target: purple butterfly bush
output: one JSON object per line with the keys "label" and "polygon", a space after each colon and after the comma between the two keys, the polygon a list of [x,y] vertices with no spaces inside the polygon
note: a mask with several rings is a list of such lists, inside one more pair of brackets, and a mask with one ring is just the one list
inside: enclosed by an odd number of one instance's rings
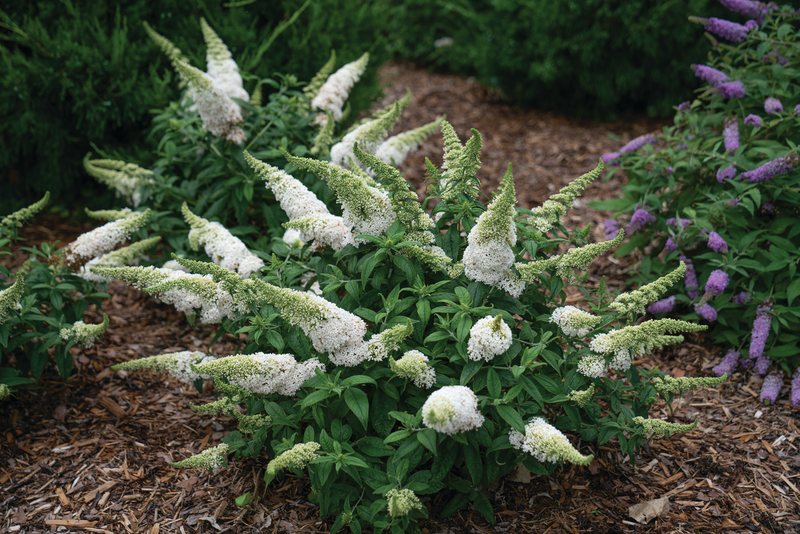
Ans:
{"label": "purple butterfly bush", "polygon": [[765,202],[762,206],[762,212],[766,214],[774,214],[775,212],[775,207],[773,203],[769,202]]}
{"label": "purple butterfly bush", "polygon": [[731,179],[736,176],[737,171],[734,165],[730,165],[727,167],[721,168],[717,170],[716,177],[718,182],[723,183],[726,181]]}
{"label": "purple butterfly bush", "polygon": [[771,363],[771,359],[763,354],[766,342],[769,335],[772,320],[772,316],[769,312],[773,309],[770,301],[765,301],[757,307],[757,313],[753,325],[751,335],[751,341],[749,351],[749,358],[756,361],[755,365],[757,374],[762,375],[766,373]]}
{"label": "purple butterfly bush", "polygon": [[777,115],[783,112],[783,107],[781,101],[778,99],[773,97],[769,97],[764,101],[764,106],[765,112],[769,115]]}
{"label": "purple butterfly bush", "polygon": [[794,374],[792,378],[791,385],[791,401],[794,406],[800,406],[800,367],[798,367]]}
{"label": "purple butterfly bush", "polygon": [[764,380],[760,395],[761,402],[765,402],[768,404],[774,404],[783,385],[783,371],[778,371],[769,374]]}
{"label": "purple butterfly bush", "polygon": [[738,208],[739,200],[738,198],[734,198],[726,201],[723,203],[726,208],[730,209],[734,209]]}
{"label": "purple butterfly bush", "polygon": [[692,63],[691,68],[694,72],[695,76],[715,87],[730,80],[728,75],[714,68],[705,65],[693,64]]}
{"label": "purple butterfly bush", "polygon": [[717,87],[719,93],[722,97],[727,99],[738,98],[740,99],[745,97],[746,93],[746,90],[743,84],[739,81],[734,81],[721,84]]}
{"label": "purple butterfly bush", "polygon": [[766,54],[762,58],[762,62],[767,64],[772,63],[776,63],[782,66],[786,66],[791,61],[778,53],[777,48],[774,48],[772,51]]}
{"label": "purple butterfly bush", "polygon": [[703,299],[710,300],[723,293],[729,283],[729,275],[723,271],[718,269],[713,271],[708,278],[705,288],[705,293]]}
{"label": "purple butterfly bush", "polygon": [[649,313],[654,314],[663,314],[672,312],[676,301],[676,296],[671,296],[664,299],[659,300],[649,305],[648,308]]}
{"label": "purple butterfly bush", "polygon": [[725,151],[736,151],[739,147],[739,132],[738,119],[735,117],[725,118],[723,132],[723,136]]}
{"label": "purple butterfly bush", "polygon": [[745,40],[749,31],[747,27],[741,24],[713,17],[708,18],[692,17],[689,20],[703,24],[706,31],[735,42],[741,42]]}
{"label": "purple butterfly bush", "polygon": [[745,118],[744,123],[747,125],[753,126],[758,128],[762,126],[763,124],[762,119],[758,116],[754,114],[750,114]]}
{"label": "purple butterfly bush", "polygon": [[789,154],[772,160],[764,164],[753,170],[745,172],[741,174],[741,179],[753,183],[765,181],[770,179],[775,176],[785,174],[800,166],[800,158],[797,153],[793,152]]}
{"label": "purple butterfly bush", "polygon": [[800,116],[800,104],[798,104],[794,109],[797,115]]}
{"label": "purple butterfly bush", "polygon": [[620,155],[620,152],[609,152],[611,153],[606,153],[601,156],[603,163],[613,166],[619,166],[620,163],[617,161]]}
{"label": "purple butterfly bush", "polygon": [[752,0],[721,0],[721,4],[728,9],[734,12],[756,20],[759,26],[763,20],[764,15],[769,12],[769,7],[764,3]]}
{"label": "purple butterfly bush", "polygon": [[698,283],[695,270],[692,261],[684,255],[679,256],[679,260],[684,262],[686,266],[686,271],[684,277],[685,288],[687,289],[687,294],[691,299],[699,296]]}
{"label": "purple butterfly bush", "polygon": [[678,110],[680,112],[685,112],[689,111],[691,106],[691,102],[689,101],[685,101],[680,104],[679,103]]}
{"label": "purple butterfly bush", "polygon": [[695,305],[695,311],[705,320],[709,322],[715,322],[717,319],[717,313],[716,309],[706,302],[705,304],[699,305]]}
{"label": "purple butterfly bush", "polygon": [[618,150],[622,154],[624,153],[635,152],[644,146],[650,144],[654,144],[657,140],[656,135],[652,134],[646,134],[633,139]]}
{"label": "purple butterfly bush", "polygon": [[746,21],[744,25],[749,31],[759,28],[759,23],[755,20],[751,19],[747,21]]}
{"label": "purple butterfly bush", "polygon": [[673,237],[669,237],[666,241],[664,247],[664,251],[669,252],[671,252],[677,250],[678,246],[678,244]]}
{"label": "purple butterfly bush", "polygon": [[640,208],[635,210],[631,218],[630,222],[626,231],[626,235],[630,236],[638,231],[645,226],[651,224],[656,221],[656,217],[646,209]]}
{"label": "purple butterfly bush", "polygon": [[712,370],[718,378],[726,374],[730,377],[736,368],[738,364],[740,357],[739,351],[731,349],[726,354],[718,365],[712,368]]}
{"label": "purple butterfly bush", "polygon": [[612,219],[608,219],[603,223],[605,235],[606,240],[612,240],[619,234],[620,230],[619,225],[617,221]]}
{"label": "purple butterfly bush", "polygon": [[736,304],[741,304],[741,305],[749,303],[751,299],[749,292],[743,291],[733,297],[732,302]]}
{"label": "purple butterfly bush", "polygon": [[673,217],[666,220],[666,224],[669,226],[673,226],[676,228],[682,229],[691,224],[692,222],[690,219],[676,218]]}
{"label": "purple butterfly bush", "polygon": [[717,232],[713,231],[708,234],[708,241],[707,245],[715,252],[720,253],[726,253],[728,250],[728,246],[726,242]]}

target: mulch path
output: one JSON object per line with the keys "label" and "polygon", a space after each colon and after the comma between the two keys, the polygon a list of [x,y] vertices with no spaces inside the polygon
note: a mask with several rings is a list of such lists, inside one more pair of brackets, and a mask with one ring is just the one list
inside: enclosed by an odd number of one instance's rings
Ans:
{"label": "mulch path", "polygon": [[[111,372],[110,365],[133,358],[180,350],[206,350],[215,326],[190,327],[181,313],[118,281],[108,286],[113,298],[103,306],[112,321],[102,343],[75,353],[76,373],[65,383],[49,370],[38,385],[0,404],[0,533],[11,532],[182,532],[326,532],[333,518],[319,518],[318,508],[308,502],[309,481],[291,476],[264,489],[265,457],[235,461],[215,475],[171,468],[168,464],[217,444],[236,424],[230,419],[195,413],[188,406],[213,400],[212,390],[202,393],[164,374]],[[639,454],[635,469],[612,442],[594,451],[598,460],[587,468],[564,466],[550,479],[520,471],[488,488],[498,522],[492,527],[476,510],[465,510],[446,519],[422,521],[422,533],[733,532],[795,533],[800,521],[800,432],[796,423],[800,410],[789,405],[785,391],[775,406],[765,407],[757,401],[762,379],[736,374],[718,389],[697,391],[673,402],[674,422],[701,421],[695,431],[668,439],[655,439]],[[473,126],[485,136],[481,176],[488,191],[496,187],[508,161],[513,161],[521,206],[533,207],[581,173],[591,169],[599,155],[640,134],[659,128],[659,122],[633,117],[611,124],[580,122],[548,113],[518,110],[495,102],[492,95],[473,81],[421,71],[402,63],[391,63],[383,71],[391,83],[386,94],[397,97],[409,86],[416,98],[403,115],[401,129],[416,127],[445,112],[464,141]],[[641,360],[637,365],[654,366],[674,375],[708,376],[723,352],[692,335],[687,342]],[[600,223],[604,216],[584,207],[586,199],[613,197],[620,186],[619,176],[590,187],[572,214],[574,224]],[[441,140],[431,138],[402,167],[417,185],[423,187],[423,157],[441,163]],[[66,243],[84,228],[47,222],[26,229],[27,244],[57,237]],[[670,511],[644,525],[627,515],[632,504],[668,496]],[[234,353],[243,341],[228,335],[210,348],[217,356]],[[600,269],[621,281],[627,266],[604,260]],[[432,517],[444,506],[444,494],[425,501]],[[260,499],[240,508],[233,500],[247,491]],[[650,416],[671,418],[666,405]],[[96,310],[87,311],[87,321],[100,322]],[[596,447],[581,443],[583,453]]]}

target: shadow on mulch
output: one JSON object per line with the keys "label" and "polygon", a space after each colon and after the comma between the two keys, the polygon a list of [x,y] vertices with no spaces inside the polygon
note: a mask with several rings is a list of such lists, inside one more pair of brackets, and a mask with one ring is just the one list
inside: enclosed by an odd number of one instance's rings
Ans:
{"label": "shadow on mulch", "polygon": [[[75,348],[76,372],[66,383],[50,371],[36,387],[0,404],[0,532],[269,532],[326,532],[333,518],[319,518],[318,508],[308,502],[309,481],[291,476],[263,488],[264,457],[237,461],[211,477],[202,472],[178,470],[167,465],[219,443],[236,425],[233,420],[195,413],[188,406],[213,400],[213,392],[202,393],[168,376],[110,371],[114,363],[175,350],[206,350],[215,326],[190,327],[181,313],[126,285],[115,281],[108,287],[113,298],[103,306],[112,321],[102,344],[80,351]],[[593,452],[598,459],[585,469],[567,465],[549,479],[520,470],[488,488],[498,523],[489,525],[476,510],[464,510],[447,519],[421,521],[422,533],[482,533],[761,532],[777,534],[795,532],[800,521],[800,434],[795,422],[800,411],[784,399],[769,408],[759,404],[760,378],[736,374],[718,389],[697,391],[673,402],[672,411],[664,405],[650,415],[680,423],[701,419],[696,430],[670,439],[654,440],[638,455],[635,469],[614,442],[601,447],[575,441],[584,453]],[[609,125],[575,121],[547,113],[518,110],[492,102],[490,95],[474,81],[421,71],[402,63],[391,63],[382,70],[390,84],[387,102],[411,88],[415,96],[398,129],[420,126],[445,112],[464,141],[471,126],[484,133],[482,178],[486,192],[496,187],[508,161],[513,161],[521,206],[533,207],[580,174],[593,168],[600,154],[611,151],[633,137],[660,128],[653,120],[635,118]],[[689,336],[689,341],[638,361],[637,365],[656,366],[671,375],[705,376],[722,355],[699,336]],[[585,201],[615,196],[621,183],[618,175],[603,183],[591,185],[569,217],[576,226],[593,223],[595,240],[602,240],[602,214],[588,209]],[[419,188],[423,186],[424,156],[441,163],[441,140],[433,138],[401,168]],[[667,514],[642,526],[627,515],[630,505],[667,496],[672,504]],[[87,228],[60,225],[46,218],[49,227],[35,224],[27,235],[29,243],[57,237],[66,243]],[[631,261],[605,260],[594,266],[592,280],[605,273],[614,284],[622,284]],[[219,357],[234,353],[243,341],[227,335],[209,350]],[[425,502],[433,518],[449,497],[437,494]],[[233,499],[247,492],[259,496],[254,503],[239,509]],[[97,311],[89,310],[86,319],[99,323]]]}

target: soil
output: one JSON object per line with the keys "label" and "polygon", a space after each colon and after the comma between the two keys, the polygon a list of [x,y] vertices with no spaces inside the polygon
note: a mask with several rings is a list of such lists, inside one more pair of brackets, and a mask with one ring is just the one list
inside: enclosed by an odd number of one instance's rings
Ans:
{"label": "soil", "polygon": [[[129,359],[180,350],[209,350],[219,357],[234,353],[243,343],[229,334],[208,349],[214,326],[190,327],[181,313],[120,282],[108,286],[113,297],[103,305],[112,322],[101,344],[75,352],[75,372],[66,383],[49,370],[38,385],[0,403],[0,532],[94,532],[98,533],[219,532],[311,533],[328,531],[333,518],[319,518],[318,508],[308,502],[309,481],[291,476],[264,489],[263,478],[267,457],[230,462],[229,468],[214,475],[172,468],[168,464],[215,445],[236,426],[232,419],[194,413],[188,406],[213,400],[213,391],[202,393],[164,374],[112,372],[109,366]],[[615,441],[598,448],[593,444],[579,443],[582,452],[593,450],[597,460],[587,467],[564,466],[551,477],[532,476],[522,469],[488,488],[498,522],[490,526],[476,510],[465,510],[450,517],[421,521],[422,533],[735,532],[796,533],[800,520],[800,435],[796,424],[800,409],[789,405],[785,388],[776,405],[765,407],[757,399],[762,379],[738,373],[717,389],[696,391],[672,402],[673,422],[700,420],[696,430],[668,439],[655,439],[638,455],[635,466],[621,454]],[[532,208],[582,173],[593,168],[600,154],[612,151],[631,138],[660,128],[664,123],[641,117],[627,117],[611,124],[575,121],[555,114],[516,109],[496,102],[491,93],[472,80],[422,71],[404,63],[390,63],[382,69],[387,81],[387,103],[410,87],[415,96],[397,131],[420,126],[445,112],[464,141],[473,127],[484,135],[481,177],[487,192],[495,189],[509,161],[513,162],[520,205]],[[692,336],[688,342],[640,360],[636,365],[655,366],[672,375],[708,376],[723,350]],[[591,186],[568,218],[577,226],[592,223],[596,240],[603,239],[600,223],[606,216],[585,206],[588,199],[617,196],[622,177],[617,175]],[[27,246],[56,238],[66,243],[86,229],[44,216],[24,231]],[[424,156],[441,163],[441,139],[431,138],[401,168],[419,188],[424,187]],[[670,509],[642,524],[629,515],[631,505],[667,497]],[[607,274],[621,285],[627,266],[607,260],[592,269],[595,275]],[[424,502],[434,519],[448,496],[437,495]],[[259,498],[240,508],[233,500],[246,492]],[[670,419],[670,407],[664,406],[650,416]],[[87,311],[86,321],[100,321],[97,310]],[[18,254],[5,264],[21,261]]]}

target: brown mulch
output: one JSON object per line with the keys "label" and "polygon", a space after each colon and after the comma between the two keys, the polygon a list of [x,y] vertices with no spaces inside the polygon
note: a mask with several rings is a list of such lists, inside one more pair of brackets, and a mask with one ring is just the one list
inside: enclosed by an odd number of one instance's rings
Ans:
{"label": "brown mulch", "polygon": [[[65,384],[50,370],[36,387],[0,403],[0,532],[263,532],[267,533],[326,532],[333,518],[319,518],[318,508],[308,502],[309,481],[292,477],[263,488],[264,457],[230,462],[229,468],[210,477],[203,472],[173,469],[168,464],[215,445],[237,425],[231,420],[193,412],[188,404],[213,401],[213,391],[202,393],[163,374],[111,372],[109,366],[128,359],[179,350],[206,350],[215,326],[190,327],[181,313],[117,281],[108,287],[113,298],[103,305],[112,320],[102,343],[75,353],[75,373]],[[673,438],[653,440],[638,456],[635,468],[620,452],[615,441],[596,449],[594,444],[581,444],[582,452],[594,451],[598,460],[587,468],[566,466],[550,478],[518,472],[488,488],[498,523],[492,527],[476,510],[465,510],[443,520],[422,521],[422,533],[497,533],[745,532],[794,533],[800,524],[800,432],[796,423],[800,410],[789,405],[785,391],[776,406],[765,407],[758,402],[761,379],[737,374],[717,389],[697,391],[673,402],[674,418],[666,406],[650,415],[679,422],[701,421],[694,431]],[[401,129],[416,127],[445,112],[464,141],[473,126],[484,135],[482,178],[488,191],[495,188],[509,161],[513,161],[521,206],[532,207],[595,164],[597,157],[635,136],[658,128],[658,122],[634,117],[611,124],[580,122],[547,113],[517,110],[494,102],[491,94],[472,81],[452,76],[427,73],[398,62],[383,68],[392,85],[386,92],[396,98],[409,86],[416,96],[402,119]],[[707,376],[723,354],[697,336],[637,363],[677,375]],[[609,198],[617,194],[620,177],[591,186],[573,213],[575,226],[601,222],[603,216],[584,207],[586,198]],[[402,168],[422,187],[424,156],[441,163],[441,140],[431,138]],[[632,504],[668,496],[671,508],[664,516],[639,525],[627,513]],[[57,237],[67,242],[83,228],[54,226],[51,218],[24,231],[29,244]],[[234,353],[243,341],[228,335],[209,348],[217,356]],[[233,500],[248,491],[259,499],[246,507],[237,507]],[[444,504],[445,495],[425,501],[433,518]],[[88,311],[86,321],[100,322],[96,310]],[[607,265],[608,275],[623,275],[623,270]],[[611,140],[609,131],[623,139]]]}

